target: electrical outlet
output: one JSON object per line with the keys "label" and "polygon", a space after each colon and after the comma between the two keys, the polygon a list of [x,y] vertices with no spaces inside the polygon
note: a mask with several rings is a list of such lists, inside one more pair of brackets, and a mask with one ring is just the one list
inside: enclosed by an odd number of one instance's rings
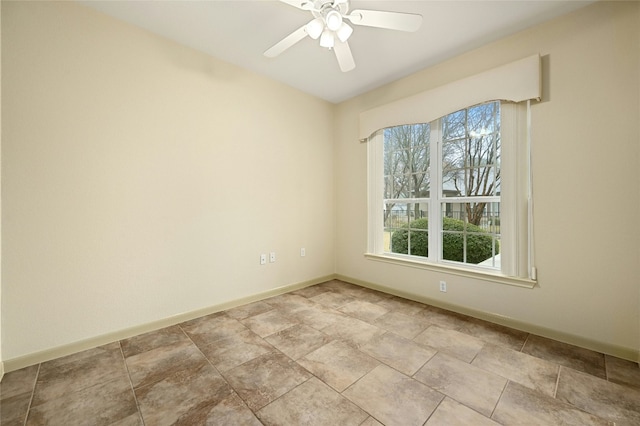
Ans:
{"label": "electrical outlet", "polygon": [[266,254],[261,254],[260,257],[260,265],[265,265],[267,261],[267,259]]}
{"label": "electrical outlet", "polygon": [[447,292],[447,285],[445,281],[440,281],[440,291],[443,292]]}
{"label": "electrical outlet", "polygon": [[276,254],[275,252],[271,252],[270,255],[270,262],[273,263],[276,261]]}
{"label": "electrical outlet", "polygon": [[306,256],[306,252],[305,248],[301,248],[300,251],[300,255],[301,257],[305,257]]}

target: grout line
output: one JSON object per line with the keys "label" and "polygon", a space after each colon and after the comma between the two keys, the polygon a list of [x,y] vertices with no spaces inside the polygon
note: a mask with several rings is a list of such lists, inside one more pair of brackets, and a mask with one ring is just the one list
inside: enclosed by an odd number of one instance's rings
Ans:
{"label": "grout line", "polygon": [[137,409],[138,415],[140,419],[142,422],[143,426],[145,425],[145,421],[143,417],[133,384],[131,379],[131,375],[128,364],[127,364],[122,347],[122,340],[118,341],[118,342],[120,350],[123,360],[129,381],[131,389]]}
{"label": "grout line", "polygon": [[504,394],[504,393],[511,382],[508,378],[505,385],[503,388],[499,398],[498,399],[491,413],[488,417],[489,419],[493,420],[492,418],[494,414],[496,409],[500,402]]}
{"label": "grout line", "polygon": [[425,425],[438,409],[440,406],[448,397],[447,395],[440,392],[438,393],[440,393],[444,396],[443,397],[439,402],[434,409],[429,415],[423,424],[424,425]]}
{"label": "grout line", "polygon": [[558,367],[558,372],[554,389],[553,394],[553,398],[555,399],[557,394],[558,384],[559,386],[560,374],[561,372],[563,367],[560,365]]}
{"label": "grout line", "polygon": [[531,333],[527,333],[527,336],[520,349],[519,352],[522,352],[531,335]]}
{"label": "grout line", "polygon": [[35,376],[32,390],[31,395],[25,416],[24,420],[23,425],[26,426],[29,415],[35,395],[35,391],[37,384],[37,382],[40,372],[41,367],[42,363],[38,364],[38,368]]}

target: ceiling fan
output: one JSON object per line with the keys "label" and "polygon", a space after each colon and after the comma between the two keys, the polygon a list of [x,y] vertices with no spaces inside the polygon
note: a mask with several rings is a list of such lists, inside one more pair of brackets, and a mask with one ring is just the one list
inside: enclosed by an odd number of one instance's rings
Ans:
{"label": "ceiling fan", "polygon": [[348,42],[349,38],[354,30],[346,21],[356,25],[412,32],[416,31],[422,23],[422,15],[416,14],[371,10],[350,10],[349,0],[279,0],[285,3],[302,10],[311,12],[313,19],[293,32],[264,52],[266,57],[276,57],[287,49],[308,36],[315,40],[319,39],[320,46],[334,50],[341,71],[346,72],[355,68],[355,63]]}

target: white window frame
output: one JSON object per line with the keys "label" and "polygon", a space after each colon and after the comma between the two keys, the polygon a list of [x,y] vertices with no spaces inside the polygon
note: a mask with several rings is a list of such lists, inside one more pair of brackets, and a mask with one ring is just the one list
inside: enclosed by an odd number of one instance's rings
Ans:
{"label": "white window frame", "polygon": [[[374,260],[439,271],[530,288],[535,285],[535,270],[531,264],[530,211],[528,113],[529,103],[519,103],[501,102],[501,194],[500,198],[501,210],[501,270],[474,265],[442,260],[440,230],[442,212],[441,203],[441,145],[439,137],[431,142],[431,198],[429,202],[430,248],[428,258],[422,257],[384,252],[384,228],[383,217],[384,199],[383,130],[377,131],[368,141],[368,246],[366,257]],[[459,199],[447,198],[447,202],[454,201],[469,202],[471,198],[463,197]],[[402,199],[401,202],[419,202],[423,199]],[[432,132],[439,132],[438,126]],[[436,165],[433,159],[438,159]]]}

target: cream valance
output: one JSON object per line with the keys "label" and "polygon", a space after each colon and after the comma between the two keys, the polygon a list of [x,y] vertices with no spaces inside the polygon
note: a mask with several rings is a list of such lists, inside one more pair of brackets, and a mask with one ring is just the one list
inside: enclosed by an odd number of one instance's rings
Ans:
{"label": "cream valance", "polygon": [[516,102],[541,98],[541,81],[540,56],[537,54],[427,91],[360,113],[359,140],[366,140],[377,131],[384,128],[408,124],[426,123],[458,110],[485,102],[496,100],[500,100]]}

